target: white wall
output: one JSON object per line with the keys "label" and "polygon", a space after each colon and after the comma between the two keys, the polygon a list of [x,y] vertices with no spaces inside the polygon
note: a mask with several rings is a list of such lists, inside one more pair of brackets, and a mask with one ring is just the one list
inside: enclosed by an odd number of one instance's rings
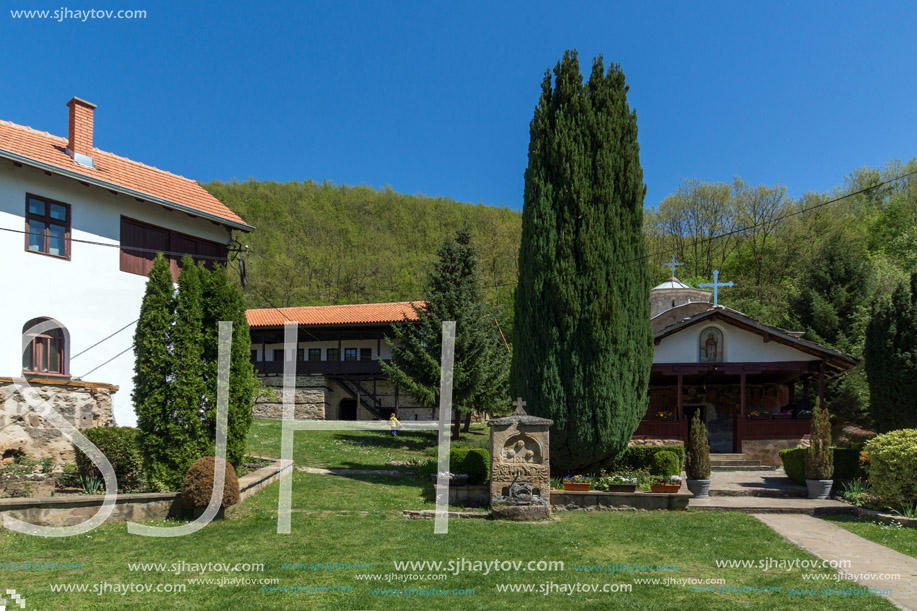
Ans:
{"label": "white wall", "polygon": [[[24,234],[0,231],[0,259],[3,263],[4,283],[0,322],[0,376],[21,375],[21,334],[23,325],[30,319],[42,316],[54,318],[67,327],[71,340],[70,355],[74,355],[138,318],[146,277],[120,271],[119,248],[76,243],[71,244],[71,261],[66,261],[24,251]],[[226,228],[178,211],[168,211],[160,206],[91,186],[87,187],[72,179],[46,175],[41,171],[26,167],[17,168],[10,162],[0,159],[0,227],[23,231],[26,192],[70,204],[71,210],[71,238],[118,245],[121,215],[221,243],[228,243],[229,233]],[[120,387],[113,400],[115,417],[119,425],[132,426],[136,421],[131,401],[134,354],[130,351],[85,377],[87,381],[112,383]],[[131,346],[134,330],[133,326],[70,362],[70,375],[81,376]]]}
{"label": "white wall", "polygon": [[724,342],[723,362],[770,362],[819,360],[816,357],[775,341],[765,342],[763,337],[718,320],[716,323],[697,323],[664,338],[655,348],[653,363],[699,363],[699,345],[701,332],[711,326],[718,328],[723,334]]}

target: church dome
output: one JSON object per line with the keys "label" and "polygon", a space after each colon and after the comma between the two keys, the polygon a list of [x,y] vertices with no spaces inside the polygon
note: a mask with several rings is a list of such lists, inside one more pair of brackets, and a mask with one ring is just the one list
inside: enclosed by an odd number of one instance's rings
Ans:
{"label": "church dome", "polygon": [[674,277],[670,277],[667,281],[660,284],[653,288],[652,290],[679,289],[693,289],[693,287],[682,282]]}
{"label": "church dome", "polygon": [[667,281],[660,284],[650,291],[650,302],[651,318],[654,318],[663,312],[689,304],[709,304],[712,294],[711,292],[691,286],[682,282],[675,277],[670,277]]}

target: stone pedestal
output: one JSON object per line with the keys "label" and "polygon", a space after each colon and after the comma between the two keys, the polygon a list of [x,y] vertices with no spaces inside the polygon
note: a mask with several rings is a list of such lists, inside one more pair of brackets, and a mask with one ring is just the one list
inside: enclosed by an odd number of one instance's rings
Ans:
{"label": "stone pedestal", "polygon": [[489,421],[491,429],[491,442],[490,446],[491,466],[490,500],[493,517],[514,520],[537,520],[551,516],[550,493],[549,445],[549,427],[553,424],[552,420],[527,415],[522,407],[526,404],[520,400],[516,400],[517,410],[510,416]]}

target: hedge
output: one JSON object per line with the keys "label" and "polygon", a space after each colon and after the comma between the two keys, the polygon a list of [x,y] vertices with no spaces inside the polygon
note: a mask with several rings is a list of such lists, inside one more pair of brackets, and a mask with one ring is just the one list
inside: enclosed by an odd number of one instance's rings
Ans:
{"label": "hedge", "polygon": [[[139,433],[137,429],[129,427],[93,427],[80,432],[99,449],[111,463],[118,481],[119,489],[132,489],[138,485],[142,475],[142,459],[139,447]],[[77,470],[78,475],[87,478],[93,477],[102,478],[101,472],[85,453],[74,444]]]}
{"label": "hedge", "polygon": [[910,507],[917,501],[917,438],[917,429],[903,429],[879,435],[867,443],[869,481],[871,492],[884,499],[893,507]]}
{"label": "hedge", "polygon": [[605,469],[610,472],[641,470],[651,471],[653,467],[653,458],[658,452],[667,451],[676,454],[678,459],[679,464],[683,464],[685,450],[683,446],[679,445],[673,445],[669,446],[629,446],[620,458]]}
{"label": "hedge", "polygon": [[[833,448],[834,467],[832,477],[836,484],[856,479],[862,476],[859,464],[859,454],[857,450],[841,448]],[[805,469],[806,449],[802,448],[782,449],[779,453],[786,475],[795,482],[801,485],[806,485]]]}

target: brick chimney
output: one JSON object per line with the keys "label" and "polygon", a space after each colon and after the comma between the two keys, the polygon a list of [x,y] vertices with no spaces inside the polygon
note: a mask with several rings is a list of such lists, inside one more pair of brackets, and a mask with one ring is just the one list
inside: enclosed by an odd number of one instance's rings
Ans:
{"label": "brick chimney", "polygon": [[93,167],[93,116],[96,105],[74,96],[67,104],[69,108],[69,128],[67,153],[73,158],[75,162],[88,167]]}

